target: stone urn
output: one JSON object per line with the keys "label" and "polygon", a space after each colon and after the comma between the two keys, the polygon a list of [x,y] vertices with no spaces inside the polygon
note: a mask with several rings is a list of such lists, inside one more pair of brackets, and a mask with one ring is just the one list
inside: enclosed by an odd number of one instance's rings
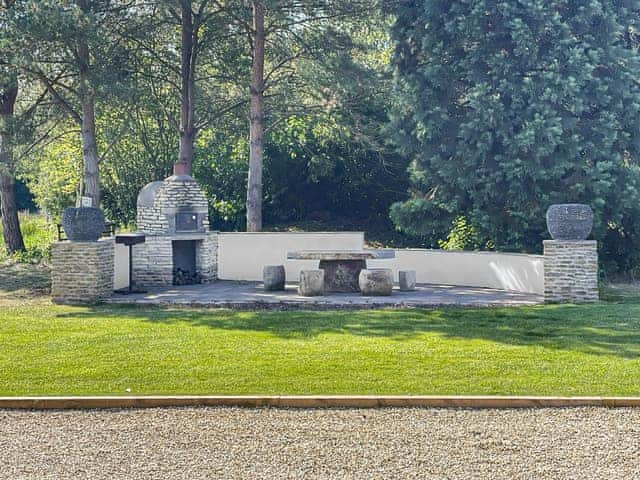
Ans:
{"label": "stone urn", "polygon": [[71,207],[64,210],[62,217],[62,225],[68,239],[75,242],[95,242],[100,238],[105,228],[105,219],[102,210],[98,208],[86,207],[81,207],[77,208]]}
{"label": "stone urn", "polygon": [[547,227],[549,232],[554,240],[561,240],[576,241],[585,240],[590,234],[592,230],[594,215],[592,210],[589,205],[583,204],[554,204],[549,207],[546,215]]}

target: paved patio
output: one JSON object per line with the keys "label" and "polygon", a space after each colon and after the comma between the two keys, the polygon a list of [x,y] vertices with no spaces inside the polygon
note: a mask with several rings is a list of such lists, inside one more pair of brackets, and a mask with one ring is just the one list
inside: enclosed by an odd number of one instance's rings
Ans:
{"label": "paved patio", "polygon": [[297,285],[288,283],[285,291],[277,292],[265,292],[260,282],[243,282],[219,281],[211,284],[151,289],[145,294],[117,295],[108,300],[109,303],[120,303],[149,304],[248,309],[350,309],[455,306],[468,307],[493,306],[516,306],[535,305],[543,302],[543,298],[537,295],[481,288],[426,285],[419,285],[414,292],[402,292],[395,288],[391,297],[365,297],[356,293],[333,293],[320,297],[302,297],[297,294]]}

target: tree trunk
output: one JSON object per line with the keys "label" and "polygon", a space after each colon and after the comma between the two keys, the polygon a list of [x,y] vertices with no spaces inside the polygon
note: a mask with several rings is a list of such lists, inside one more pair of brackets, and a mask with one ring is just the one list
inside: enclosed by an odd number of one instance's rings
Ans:
{"label": "tree trunk", "polygon": [[247,231],[252,232],[262,231],[263,166],[264,146],[264,69],[265,49],[264,6],[260,0],[254,0],[253,5],[253,20],[254,30],[253,61],[251,91],[250,122],[250,150],[247,195]]}
{"label": "tree trunk", "polygon": [[100,204],[99,158],[98,154],[96,137],[95,116],[95,102],[92,94],[82,99],[83,108],[82,127],[82,138],[84,165],[84,195],[91,198],[93,207],[99,208]]}
{"label": "tree trunk", "polygon": [[181,80],[181,109],[179,133],[180,140],[179,147],[179,156],[178,163],[184,164],[183,171],[191,176],[192,169],[194,154],[195,129],[194,122],[194,102],[195,78],[195,60],[196,56],[195,47],[193,16],[191,1],[187,0],[182,0],[181,3]]}
{"label": "tree trunk", "polygon": [[[79,66],[80,92],[80,99],[82,106],[82,122],[81,129],[84,165],[84,195],[91,198],[93,207],[99,208],[100,200],[99,159],[96,136],[95,111],[95,94],[90,77],[90,58],[89,47],[85,41],[81,40],[78,44],[77,54]],[[77,0],[77,5],[86,12],[88,8],[86,0]]]}
{"label": "tree trunk", "polygon": [[4,129],[11,123],[18,92],[18,83],[17,78],[14,74],[5,86],[6,90],[0,90],[0,213],[2,220],[4,243],[9,254],[25,250],[25,246],[20,228],[15,193],[15,179],[13,175],[14,168],[13,163],[13,154],[9,138],[11,134]]}
{"label": "tree trunk", "polygon": [[16,201],[15,188],[15,180],[13,176],[0,173],[0,213],[2,217],[3,235],[6,250],[10,254],[20,251],[24,251],[25,247],[20,227]]}

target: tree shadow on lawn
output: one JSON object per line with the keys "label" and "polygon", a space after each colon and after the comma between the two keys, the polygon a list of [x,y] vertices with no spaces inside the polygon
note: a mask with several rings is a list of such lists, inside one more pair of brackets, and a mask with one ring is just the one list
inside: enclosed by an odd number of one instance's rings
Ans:
{"label": "tree shadow on lawn", "polygon": [[57,318],[81,318],[140,319],[160,325],[172,325],[183,324],[220,330],[265,332],[284,339],[309,340],[323,334],[341,334],[365,337],[385,337],[397,341],[411,339],[423,334],[435,333],[451,339],[477,339],[518,346],[538,346],[551,349],[573,351],[598,355],[613,355],[630,359],[640,358],[640,304],[634,305],[599,304],[583,306],[562,305],[538,307],[416,310],[334,311],[317,312],[303,311],[276,312],[270,311],[248,312],[244,311],[185,309],[150,307],[100,306],[77,312],[61,314]]}
{"label": "tree shadow on lawn", "polygon": [[25,296],[31,296],[42,295],[48,293],[50,289],[51,281],[50,271],[48,267],[44,265],[32,264],[23,264],[10,261],[0,262],[0,297],[12,294],[21,293]]}

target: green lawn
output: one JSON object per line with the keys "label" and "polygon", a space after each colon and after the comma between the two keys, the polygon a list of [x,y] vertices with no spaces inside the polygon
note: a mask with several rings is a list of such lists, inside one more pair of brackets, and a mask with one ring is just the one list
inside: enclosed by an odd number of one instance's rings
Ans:
{"label": "green lawn", "polygon": [[243,312],[117,307],[88,308],[51,306],[46,301],[0,304],[0,395],[207,394],[388,394],[610,395],[640,396],[640,303],[637,296],[616,292],[610,298],[619,303],[605,303],[593,306],[552,306],[529,308],[416,311],[302,312]]}

